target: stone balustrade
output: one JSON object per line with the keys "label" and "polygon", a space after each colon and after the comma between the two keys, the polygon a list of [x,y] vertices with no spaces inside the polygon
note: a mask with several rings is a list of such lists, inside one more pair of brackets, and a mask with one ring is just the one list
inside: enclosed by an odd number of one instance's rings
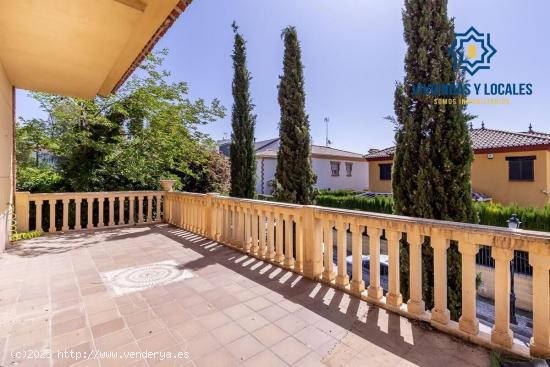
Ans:
{"label": "stone balustrade", "polygon": [[15,207],[18,232],[26,232],[32,229],[40,230],[51,233],[77,230],[140,224],[147,224],[160,222],[162,218],[162,202],[165,192],[149,191],[131,191],[127,192],[97,192],[75,193],[40,193],[16,192]]}
{"label": "stone balustrade", "polygon": [[[408,317],[425,321],[441,330],[491,348],[528,356],[550,357],[550,234],[546,233],[381,214],[310,206],[304,206],[262,201],[230,198],[216,194],[196,194],[176,192],[166,192],[165,221],[305,276],[334,286],[379,306]],[[510,264],[514,250],[527,251],[533,271],[533,336],[529,348],[514,342],[509,320]],[[475,257],[480,245],[491,246],[496,265],[495,273],[495,324],[490,332],[481,330],[476,315],[476,270]],[[458,322],[452,321],[447,306],[447,251],[451,241],[456,241],[462,257],[462,313]],[[426,236],[430,237],[434,253],[434,308],[426,311],[422,293],[422,274],[421,247]],[[400,291],[399,241],[405,233],[410,247],[410,299],[404,300]],[[383,231],[388,242],[388,288],[385,296],[380,284],[380,238]],[[370,277],[368,286],[362,278],[362,250],[361,237],[365,229],[370,238]],[[346,264],[347,231],[351,231],[352,253],[352,274],[349,280]],[[337,266],[333,262],[333,237],[336,228],[336,250]]]}
{"label": "stone balustrade", "polygon": [[[51,232],[148,223],[165,222],[203,236],[302,275],[331,285],[379,306],[407,317],[426,321],[438,329],[488,347],[526,356],[550,357],[550,234],[546,233],[355,211],[225,197],[217,194],[202,194],[175,192],[138,191],[130,192],[37,194],[16,193],[16,211],[19,231],[24,232],[35,226]],[[533,269],[533,336],[529,348],[514,342],[509,320],[510,264],[514,250],[529,252],[529,261]],[[476,270],[475,257],[480,245],[490,246],[495,263],[495,322],[491,331],[480,328],[476,315]],[[455,241],[462,256],[462,313],[458,322],[450,320],[447,304],[447,251],[451,241]],[[434,251],[434,309],[426,310],[423,298],[421,248],[427,236]],[[405,234],[409,245],[409,299],[404,299],[400,291],[399,241]],[[380,239],[383,233],[387,241],[388,263],[388,288],[385,295],[380,282]],[[369,237],[369,285],[363,280],[362,235],[366,231]],[[350,280],[346,264],[348,232],[351,234],[352,266]],[[44,228],[46,215],[48,215],[49,228]],[[337,246],[333,251],[334,232]],[[336,251],[336,266],[332,262]]]}

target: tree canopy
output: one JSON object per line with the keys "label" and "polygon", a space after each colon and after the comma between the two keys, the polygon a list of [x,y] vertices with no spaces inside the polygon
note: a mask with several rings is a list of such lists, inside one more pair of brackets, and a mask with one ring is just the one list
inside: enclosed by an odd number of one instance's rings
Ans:
{"label": "tree canopy", "polygon": [[[96,97],[90,100],[39,93],[32,94],[49,118],[42,120],[20,120],[17,127],[18,189],[34,191],[101,191],[157,189],[161,178],[176,178],[176,187],[180,189],[191,187],[197,192],[210,185],[204,181],[209,176],[204,174],[204,168],[214,163],[222,165],[215,170],[228,180],[228,164],[220,158],[213,141],[198,130],[199,126],[225,116],[225,109],[216,99],[209,103],[201,99],[191,100],[188,96],[188,87],[186,83],[169,81],[170,73],[161,68],[167,50],[149,55],[136,72],[118,92],[107,97]],[[55,177],[50,187],[32,184],[35,177],[42,177],[41,182],[48,181],[43,175]],[[49,160],[41,161],[35,157],[41,154],[49,156]]]}

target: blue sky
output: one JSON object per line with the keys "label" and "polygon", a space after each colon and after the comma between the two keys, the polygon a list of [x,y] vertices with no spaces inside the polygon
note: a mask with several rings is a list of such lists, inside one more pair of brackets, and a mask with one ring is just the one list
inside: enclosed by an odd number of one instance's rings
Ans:
{"label": "blue sky", "polygon": [[[233,36],[230,24],[235,19],[248,42],[248,66],[253,77],[251,89],[257,115],[256,138],[260,140],[278,136],[279,107],[277,101],[277,86],[282,67],[283,44],[279,34],[286,25],[296,25],[301,43],[305,68],[306,102],[314,144],[325,144],[325,116],[330,118],[329,135],[334,147],[364,153],[371,148],[383,148],[393,144],[393,126],[382,117],[393,113],[393,95],[395,81],[402,80],[405,46],[402,35],[401,10],[404,2],[395,0],[195,0],[156,47],[171,50],[164,66],[172,72],[172,79],[188,81],[191,98],[219,98],[228,111],[226,118],[201,128],[216,140],[230,134],[231,87],[232,71],[231,58]],[[533,95],[511,97],[511,105],[470,106],[467,110],[479,117],[473,122],[478,127],[483,119],[489,128],[525,131],[530,122],[538,130],[550,131],[550,114],[547,106],[550,101],[550,52],[548,46],[550,2],[546,0],[476,0],[449,0],[449,15],[455,17],[456,32],[463,32],[473,25],[481,32],[490,32],[497,53],[492,60],[491,70],[482,70],[469,79],[473,83],[533,83]],[[23,91],[17,91],[17,114],[26,118],[43,116],[35,102]]]}

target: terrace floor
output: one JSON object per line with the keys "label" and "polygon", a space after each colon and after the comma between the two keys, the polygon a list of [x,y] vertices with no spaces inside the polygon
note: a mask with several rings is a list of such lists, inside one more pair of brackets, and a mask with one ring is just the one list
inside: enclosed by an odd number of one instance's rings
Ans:
{"label": "terrace floor", "polygon": [[165,225],[158,225],[53,235],[22,242],[0,258],[0,366],[216,366],[246,365],[251,366],[489,366],[489,352],[434,330],[428,326],[387,312],[325,285],[307,279],[188,232]]}

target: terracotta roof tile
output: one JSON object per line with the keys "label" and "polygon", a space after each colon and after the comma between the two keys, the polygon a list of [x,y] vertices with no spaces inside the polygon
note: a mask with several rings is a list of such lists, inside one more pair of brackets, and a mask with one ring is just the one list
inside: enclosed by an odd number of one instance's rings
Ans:
{"label": "terracotta roof tile", "polygon": [[[530,148],[550,149],[550,134],[538,132],[511,132],[484,128],[471,130],[472,145],[475,152],[483,151],[498,150]],[[395,147],[391,147],[365,155],[366,160],[376,160],[391,159],[395,152]]]}

